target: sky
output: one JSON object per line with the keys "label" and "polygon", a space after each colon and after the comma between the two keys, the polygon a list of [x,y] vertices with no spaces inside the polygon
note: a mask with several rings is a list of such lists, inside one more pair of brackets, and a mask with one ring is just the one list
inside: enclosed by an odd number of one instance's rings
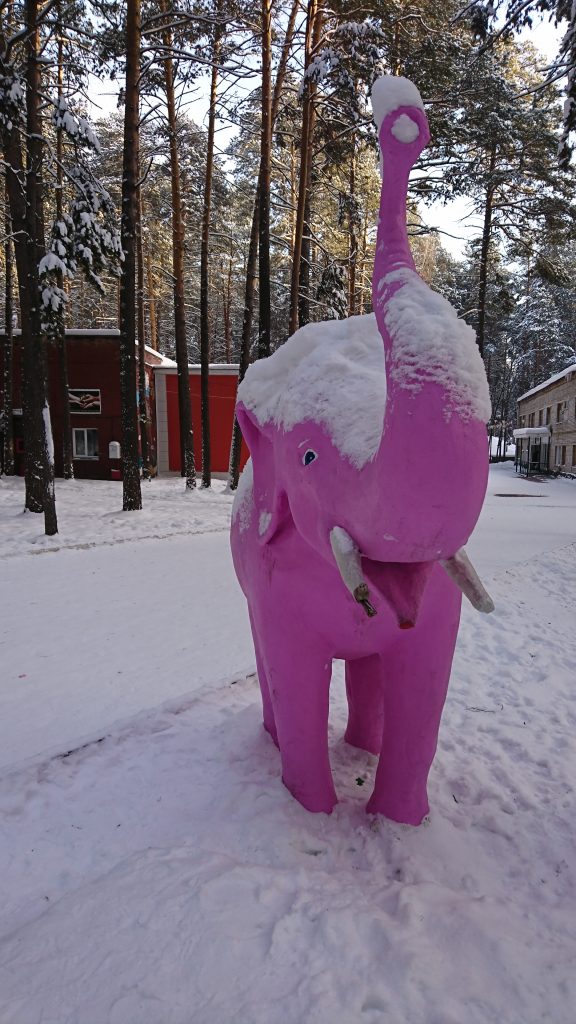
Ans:
{"label": "sky", "polygon": [[[422,210],[424,218],[430,227],[438,229],[442,245],[455,259],[463,256],[467,242],[478,235],[481,229],[480,219],[472,214],[470,199],[462,197],[449,204],[436,203]],[[100,81],[90,74],[88,93],[93,102],[92,117],[98,119],[116,111],[118,94],[122,79]],[[542,21],[533,30],[526,30],[520,35],[520,39],[530,42],[543,54],[543,67],[550,62],[557,51],[562,32],[547,21]],[[186,100],[187,112],[198,124],[204,124],[207,112],[208,80],[207,74],[197,82],[195,95],[190,95]],[[234,127],[221,121],[217,131],[216,144],[223,152],[236,132]],[[242,88],[248,90],[253,87],[248,79],[242,83]],[[258,83],[254,78],[254,86]]]}

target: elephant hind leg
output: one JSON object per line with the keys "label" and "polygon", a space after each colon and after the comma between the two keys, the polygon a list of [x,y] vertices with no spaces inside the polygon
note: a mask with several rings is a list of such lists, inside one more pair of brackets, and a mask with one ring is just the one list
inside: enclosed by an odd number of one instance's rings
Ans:
{"label": "elephant hind leg", "polygon": [[384,723],[384,670],[382,658],[377,654],[347,662],[345,672],[348,707],[348,722],[344,739],[351,745],[375,754],[380,753]]}

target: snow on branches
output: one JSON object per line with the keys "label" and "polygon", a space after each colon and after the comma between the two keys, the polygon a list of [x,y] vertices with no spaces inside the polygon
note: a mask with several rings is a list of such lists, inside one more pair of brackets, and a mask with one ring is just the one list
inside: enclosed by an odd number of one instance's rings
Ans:
{"label": "snow on branches", "polygon": [[74,193],[67,212],[57,218],[53,225],[48,250],[40,262],[39,269],[43,322],[43,330],[48,334],[59,334],[63,327],[64,308],[67,298],[63,285],[65,280],[72,280],[79,269],[100,294],[106,293],[101,277],[105,273],[119,276],[123,256],[116,209],[108,192],[92,172],[85,158],[85,151],[100,153],[99,140],[88,121],[71,109],[64,97],[59,97],[54,107],[53,122],[56,129],[65,133],[68,142],[72,144],[76,161],[61,169]]}
{"label": "snow on branches", "polygon": [[369,88],[373,81],[383,70],[383,50],[384,34],[378,19],[368,18],[361,22],[349,22],[338,25],[329,34],[326,44],[313,58],[306,69],[300,89],[301,97],[309,81],[319,84],[330,79],[336,91],[346,98],[355,120],[366,118],[366,111],[358,85],[362,80]]}
{"label": "snow on branches", "polygon": [[11,65],[5,64],[0,68],[0,130],[9,132],[23,122],[25,118],[25,84],[16,71]]}
{"label": "snow on branches", "polygon": [[39,265],[43,319],[43,330],[48,334],[55,334],[61,330],[66,294],[63,288],[63,280],[73,279],[77,271],[81,270],[85,277],[102,295],[106,292],[100,276],[105,273],[118,277],[123,256],[116,210],[108,192],[85,166],[78,164],[67,171],[68,178],[75,188],[76,195],[70,205],[68,213],[54,223],[48,252]]}
{"label": "snow on branches", "polygon": [[72,111],[65,98],[61,96],[56,100],[52,119],[56,130],[63,130],[76,145],[85,146],[99,154],[100,150],[100,143],[95,133],[87,119]]}

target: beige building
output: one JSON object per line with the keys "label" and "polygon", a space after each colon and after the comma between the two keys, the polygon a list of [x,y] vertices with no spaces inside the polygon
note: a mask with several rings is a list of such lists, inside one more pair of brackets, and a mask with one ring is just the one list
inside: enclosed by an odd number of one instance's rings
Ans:
{"label": "beige building", "polygon": [[518,399],[517,414],[518,427],[513,431],[516,444],[516,469],[524,473],[565,473],[576,476],[576,363],[524,394]]}

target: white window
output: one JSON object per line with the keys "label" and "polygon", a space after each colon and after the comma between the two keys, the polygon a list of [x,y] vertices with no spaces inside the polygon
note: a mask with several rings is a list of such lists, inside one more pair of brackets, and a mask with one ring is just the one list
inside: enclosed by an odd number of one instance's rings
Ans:
{"label": "white window", "polygon": [[561,446],[557,445],[555,447],[555,466],[562,466],[562,450]]}
{"label": "white window", "polygon": [[98,430],[93,428],[73,428],[73,450],[74,458],[89,459],[98,459],[99,455],[98,442]]}

